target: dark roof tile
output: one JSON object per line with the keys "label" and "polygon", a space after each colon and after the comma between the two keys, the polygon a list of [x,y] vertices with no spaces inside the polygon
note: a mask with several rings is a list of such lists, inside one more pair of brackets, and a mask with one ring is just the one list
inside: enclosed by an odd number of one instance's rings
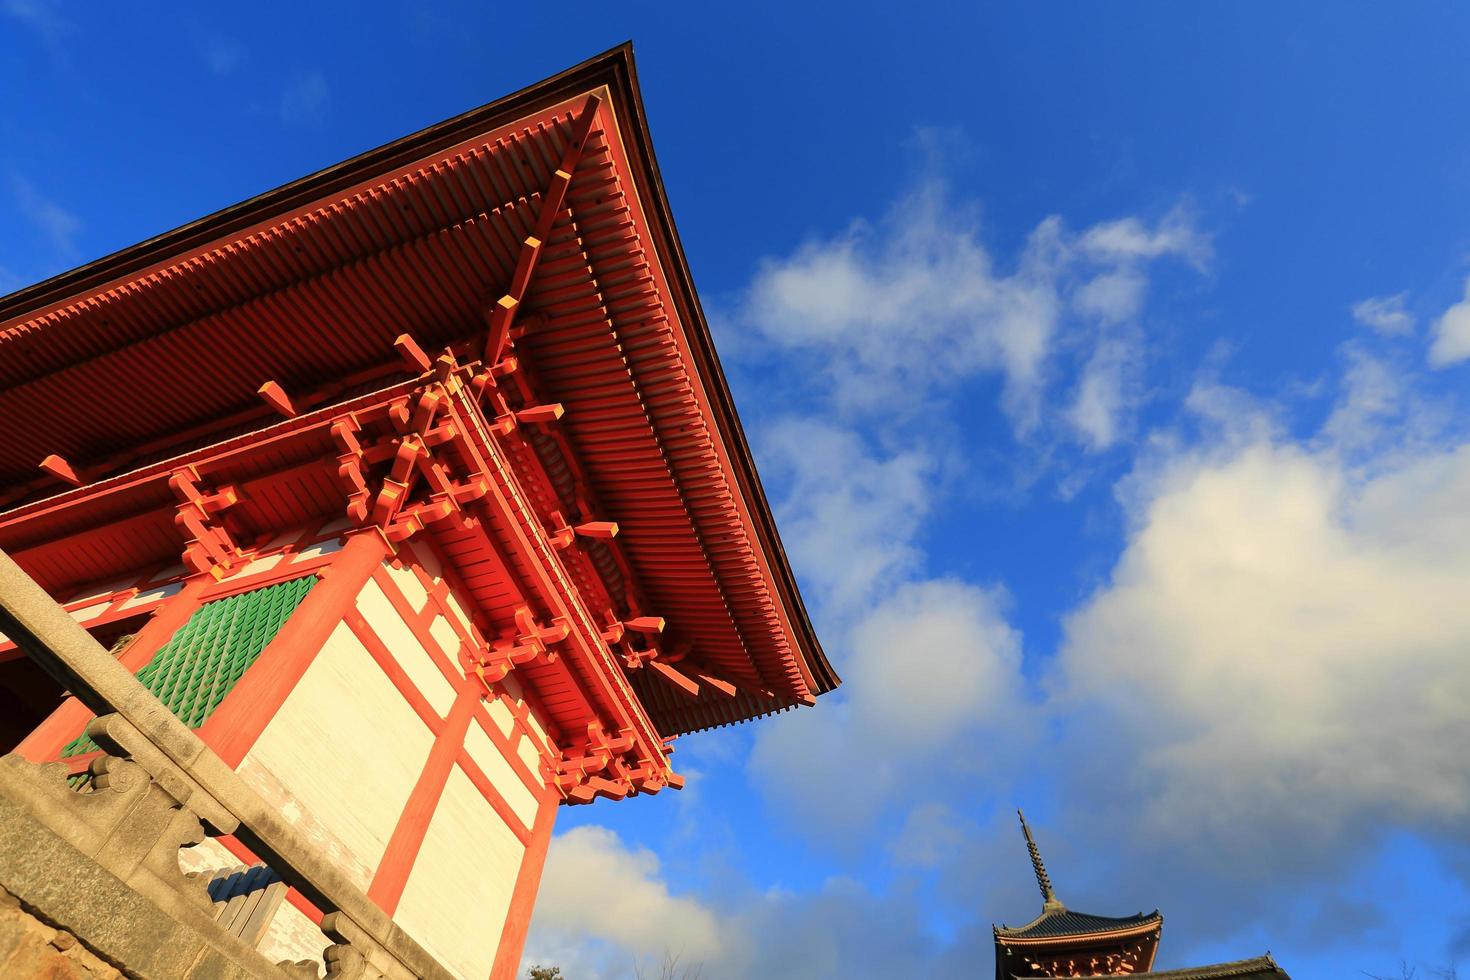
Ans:
{"label": "dark roof tile", "polygon": [[1155,980],[1228,980],[1290,980],[1289,976],[1269,954],[1260,957],[1205,966],[1166,970],[1133,975],[1136,979],[1151,978]]}
{"label": "dark roof tile", "polygon": [[1148,914],[1139,913],[1131,916],[1119,917],[1107,917],[1078,912],[1063,908],[1047,910],[1029,924],[1019,927],[995,926],[994,930],[997,937],[1022,939],[1056,937],[1129,930],[1148,924],[1161,921],[1162,917],[1157,910]]}

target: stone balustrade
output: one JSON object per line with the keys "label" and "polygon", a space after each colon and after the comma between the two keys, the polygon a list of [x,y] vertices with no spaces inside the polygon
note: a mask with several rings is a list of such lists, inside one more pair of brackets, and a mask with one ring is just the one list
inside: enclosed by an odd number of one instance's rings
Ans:
{"label": "stone balustrade", "polygon": [[[0,914],[0,957],[0,965],[10,956],[66,957],[76,975],[107,976],[110,968],[125,975],[163,978],[326,977],[347,980],[447,978],[452,975],[290,826],[37,585],[9,556],[0,550],[0,630],[97,715],[86,731],[105,751],[79,781],[60,764],[37,765],[14,755],[0,757]],[[322,962],[273,963],[215,922],[204,877],[185,874],[179,863],[180,849],[198,845],[206,836],[233,835],[324,913],[320,927],[330,942]],[[68,952],[73,941],[56,936],[75,937],[85,950]]]}

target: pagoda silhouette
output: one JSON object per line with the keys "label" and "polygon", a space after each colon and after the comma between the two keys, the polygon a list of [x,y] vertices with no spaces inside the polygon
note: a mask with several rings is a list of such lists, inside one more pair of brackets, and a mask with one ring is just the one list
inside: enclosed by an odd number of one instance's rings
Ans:
{"label": "pagoda silhouette", "polygon": [[1290,977],[1268,953],[1255,958],[1205,966],[1153,971],[1164,920],[1159,910],[1119,917],[1102,916],[1071,910],[1057,897],[1035,840],[1022,812],[1017,812],[1043,903],[1040,915],[1020,927],[994,925],[996,980],[1022,980],[1028,978],[1127,976],[1180,980],[1282,980]]}

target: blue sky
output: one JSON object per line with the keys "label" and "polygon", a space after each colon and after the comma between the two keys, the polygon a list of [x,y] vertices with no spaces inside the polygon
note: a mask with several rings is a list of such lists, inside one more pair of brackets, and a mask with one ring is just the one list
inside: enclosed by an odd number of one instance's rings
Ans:
{"label": "blue sky", "polygon": [[803,7],[545,7],[252,4],[246,16],[198,5],[74,5],[0,1],[0,289],[8,291],[195,218],[537,80],[631,36],[667,190],[786,541],[826,645],[848,683],[814,710],[680,741],[676,758],[692,778],[685,793],[564,812],[529,952],[577,977],[620,976],[669,947],[713,977],[984,975],[993,921],[1025,922],[1039,906],[1012,810],[1027,807],[1063,900],[1101,915],[1163,909],[1162,966],[1272,952],[1297,977],[1339,977],[1470,960],[1470,775],[1470,602],[1470,434],[1462,391],[1470,357],[1470,73],[1463,70],[1470,12],[1454,3],[1018,4]]}

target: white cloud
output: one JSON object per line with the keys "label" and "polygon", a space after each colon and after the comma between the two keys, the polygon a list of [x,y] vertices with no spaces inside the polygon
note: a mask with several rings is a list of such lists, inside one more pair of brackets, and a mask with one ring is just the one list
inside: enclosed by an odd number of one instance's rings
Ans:
{"label": "white cloud", "polygon": [[904,584],[863,618],[854,630],[845,666],[853,694],[849,701],[864,731],[887,743],[884,750],[901,760],[945,743],[959,731],[975,726],[994,725],[1004,719],[1019,690],[1021,651],[1020,635],[1008,625],[1003,614],[1003,595],[952,579]]}
{"label": "white cloud", "polygon": [[[665,897],[669,891],[644,851],[628,848],[615,834],[601,827],[582,827],[554,840],[551,861],[561,861],[568,875],[564,892],[549,894],[543,885],[522,966],[556,965],[566,977],[584,980],[621,980],[641,969],[644,975],[660,975],[659,967],[666,957],[677,959],[681,968],[673,975],[725,980],[759,977],[774,980],[807,980],[818,977],[898,977],[948,975],[939,965],[946,954],[967,962],[990,954],[989,935],[966,936],[961,943],[947,943],[929,930],[912,895],[900,887],[877,895],[856,880],[836,876],[801,894],[778,888],[759,891],[738,883],[706,904],[683,899],[645,901],[647,891]],[[691,913],[700,931],[718,931],[718,943],[710,944],[704,935],[689,936]],[[584,894],[577,873],[590,866],[592,894]],[[563,860],[556,855],[571,839]],[[610,876],[603,872],[609,866],[619,869]]]}
{"label": "white cloud", "polygon": [[1099,343],[1085,367],[1076,388],[1075,398],[1066,416],[1079,435],[1085,448],[1092,452],[1110,448],[1121,437],[1120,427],[1128,417],[1127,407],[1131,400],[1138,366],[1139,353],[1135,345],[1120,337],[1114,337]]}
{"label": "white cloud", "polygon": [[1061,338],[1078,330],[1084,342],[1091,325],[1119,323],[1139,316],[1147,292],[1149,263],[1171,256],[1202,270],[1211,258],[1210,238],[1196,229],[1189,209],[1178,206],[1152,225],[1132,216],[1072,233],[1057,216],[1038,223],[1012,262],[1000,263],[982,239],[977,206],[953,200],[943,182],[931,180],[923,183],[876,224],[858,221],[838,236],[810,241],[785,258],[764,261],[735,317],[781,348],[811,354],[819,361],[837,406],[847,412],[904,414],[932,405],[946,387],[980,375],[997,375],[1002,383],[1001,404],[1017,435],[1028,436],[1041,428],[1050,364],[1063,346]]}
{"label": "white cloud", "polygon": [[962,848],[973,829],[962,824],[953,810],[946,803],[930,802],[916,807],[908,813],[902,828],[891,844],[892,855],[898,864],[925,868],[940,868],[950,861]]}
{"label": "white cloud", "polygon": [[1398,336],[1412,333],[1416,319],[1405,308],[1406,292],[1389,296],[1368,298],[1355,303],[1351,308],[1352,317],[1359,323],[1368,327],[1385,336]]}
{"label": "white cloud", "polygon": [[785,418],[760,434],[761,465],[769,480],[786,483],[777,511],[784,542],[802,577],[803,589],[833,617],[867,606],[877,594],[916,571],[921,557],[913,541],[934,497],[935,464],[922,450],[911,448],[885,457],[872,450],[854,431],[819,421]]}
{"label": "white cloud", "polygon": [[1373,460],[1376,454],[1399,456],[1430,450],[1443,443],[1445,433],[1451,429],[1456,414],[1452,405],[1427,393],[1423,381],[1408,370],[1400,353],[1375,353],[1354,342],[1343,346],[1345,364],[1339,384],[1338,397],[1317,441],[1340,450],[1349,461]]}
{"label": "white cloud", "polygon": [[1113,324],[1129,320],[1137,316],[1143,308],[1147,286],[1147,277],[1133,268],[1119,268],[1101,273],[1081,285],[1073,297],[1074,306],[1084,315],[1095,318],[1105,324]]}
{"label": "white cloud", "polygon": [[1295,443],[1258,424],[1244,443],[1179,452],[1154,469],[1127,545],[1108,582],[1068,619],[1054,679],[1059,693],[1052,706],[1081,721],[1082,741],[1108,763],[1105,777],[1090,773],[1084,756],[1072,781],[1094,806],[1109,798],[1148,841],[1149,852],[1185,855],[1195,865],[1246,875],[1276,874],[1283,864],[1328,862],[1375,824],[1448,829],[1470,819],[1470,773],[1463,764],[1470,726],[1470,605],[1461,600],[1470,567],[1470,445],[1385,455],[1368,469],[1350,466],[1333,442]]}
{"label": "white cloud", "polygon": [[[861,615],[828,647],[841,650],[837,665],[845,680],[842,697],[825,699],[819,710],[797,712],[768,719],[758,731],[749,764],[753,776],[799,821],[814,820],[830,838],[863,831],[882,814],[951,794],[955,782],[992,767],[996,760],[975,748],[1001,736],[1012,745],[1025,739],[1027,696],[1020,676],[1021,636],[1006,623],[1001,594],[958,581],[931,580],[893,584],[891,594]],[[859,775],[846,760],[861,759]]]}
{"label": "white cloud", "polygon": [[1081,252],[1097,261],[1106,262],[1121,262],[1150,260],[1166,256],[1181,256],[1200,271],[1204,271],[1213,257],[1212,239],[1195,229],[1193,212],[1187,207],[1180,204],[1166,214],[1152,229],[1138,218],[1132,216],[1094,225],[1083,232],[1078,243]]}
{"label": "white cloud", "polygon": [[980,371],[997,371],[1006,378],[1006,402],[1021,427],[1034,423],[1034,389],[1058,319],[1059,302],[1046,259],[1046,233],[1032,237],[1012,274],[998,274],[988,251],[980,241],[975,210],[952,204],[942,184],[928,183],[900,203],[878,227],[858,221],[837,238],[809,243],[785,260],[764,262],[753,284],[745,317],[781,346],[818,350],[832,357],[832,378],[839,401],[872,408],[892,399],[900,386],[937,384]]}
{"label": "white cloud", "polygon": [[[628,959],[659,961],[668,952],[693,965],[719,958],[726,945],[723,927],[713,911],[695,898],[673,894],[660,874],[660,859],[647,848],[627,845],[614,831],[598,826],[582,826],[554,837],[542,878],[531,934],[523,960],[527,964],[556,962],[568,976],[626,976]],[[611,972],[601,973],[597,964],[603,964]]]}
{"label": "white cloud", "polygon": [[[822,422],[787,419],[760,433],[761,465],[776,485],[784,484],[777,513],[784,539],[845,685],[816,708],[766,719],[758,729],[749,767],[759,784],[805,816],[820,817],[823,827],[860,831],[886,807],[909,801],[924,772],[952,764],[945,754],[956,738],[989,730],[1012,719],[1014,704],[1025,701],[1020,680],[1020,636],[1006,623],[1004,593],[953,580],[925,578],[918,536],[936,495],[935,467],[926,454],[911,448],[885,455],[852,431]],[[865,758],[861,780],[835,761],[857,753]],[[982,757],[962,752],[961,767],[972,767]]]}
{"label": "white cloud", "polygon": [[17,173],[11,173],[9,182],[12,195],[20,211],[46,238],[56,252],[64,256],[72,256],[77,252],[76,239],[82,228],[81,219],[46,196],[27,178]]}
{"label": "white cloud", "polygon": [[1449,307],[1436,321],[1433,327],[1433,341],[1427,357],[1431,366],[1440,368],[1456,364],[1470,358],[1470,278],[1466,278],[1465,295],[1461,301]]}

